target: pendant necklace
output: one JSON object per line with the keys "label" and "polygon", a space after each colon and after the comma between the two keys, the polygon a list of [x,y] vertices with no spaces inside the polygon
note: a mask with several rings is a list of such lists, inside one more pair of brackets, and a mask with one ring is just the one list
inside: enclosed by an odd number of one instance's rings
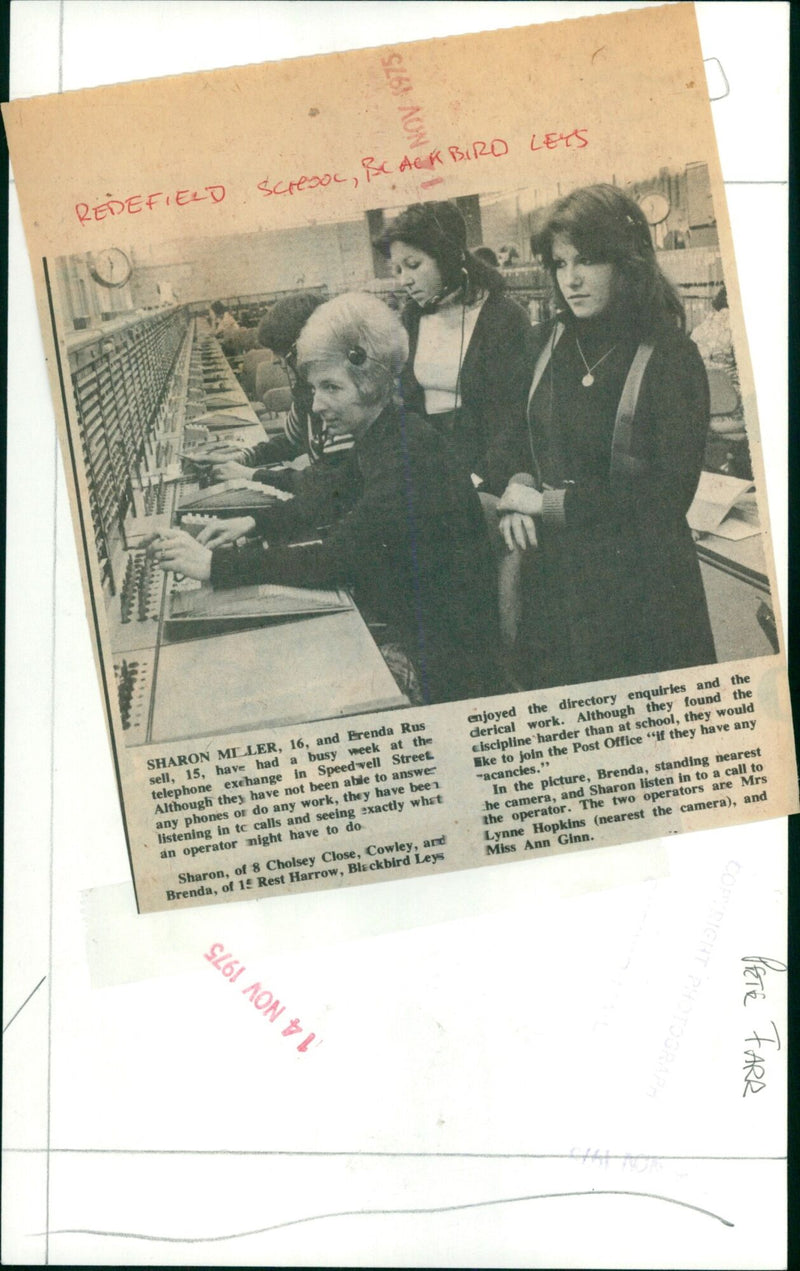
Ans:
{"label": "pendant necklace", "polygon": [[576,336],[576,345],[582,361],[584,365],[586,372],[581,381],[582,385],[587,388],[591,387],[595,383],[595,378],[592,373],[614,350],[616,346],[615,344],[590,367],[581,348],[577,335]]}

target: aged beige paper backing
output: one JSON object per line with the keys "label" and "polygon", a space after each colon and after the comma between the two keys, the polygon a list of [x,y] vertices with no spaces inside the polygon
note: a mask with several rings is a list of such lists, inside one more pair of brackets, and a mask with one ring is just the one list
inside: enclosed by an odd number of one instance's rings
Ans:
{"label": "aged beige paper backing", "polygon": [[[138,901],[142,912],[440,872],[783,815],[797,809],[788,699],[756,411],[725,204],[693,11],[680,6],[138,83],[15,102],[3,109],[31,259]],[[653,675],[409,709],[355,608],[182,641],[166,621],[175,583],[148,572],[139,537],[174,515],[184,493],[176,477],[209,336],[206,307],[217,298],[236,300],[242,313],[294,290],[388,290],[371,251],[372,229],[412,202],[456,198],[474,214],[470,241],[514,248],[504,272],[535,320],[542,316],[524,232],[535,212],[575,187],[611,182],[652,203],[655,244],[676,275],[691,328],[700,324],[720,283],[726,284],[754,490],[730,533],[700,536],[698,543],[717,650],[716,663]],[[241,405],[236,378],[222,366],[220,384]],[[117,451],[110,440],[111,419],[125,421]],[[245,440],[258,422],[245,402]],[[119,286],[113,270],[129,265],[133,276]]]}

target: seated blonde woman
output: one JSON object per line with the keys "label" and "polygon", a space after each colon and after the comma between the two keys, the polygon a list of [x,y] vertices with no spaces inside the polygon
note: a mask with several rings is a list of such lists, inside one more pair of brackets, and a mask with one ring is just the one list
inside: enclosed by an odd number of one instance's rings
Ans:
{"label": "seated blonde woman", "polygon": [[[495,662],[498,645],[495,615],[493,561],[480,502],[468,476],[453,464],[444,439],[431,425],[406,410],[394,394],[408,353],[408,338],[399,319],[378,297],[350,292],[320,306],[309,319],[297,344],[298,369],[313,391],[313,408],[331,433],[352,433],[355,445],[339,469],[341,479],[322,493],[312,486],[294,499],[252,517],[210,523],[197,540],[179,530],[164,535],[152,545],[161,567],[223,587],[270,582],[309,587],[349,586],[394,674],[413,704],[448,701],[500,692],[505,688]],[[287,544],[320,534],[324,541],[291,547]],[[241,544],[243,534],[256,540]]]}

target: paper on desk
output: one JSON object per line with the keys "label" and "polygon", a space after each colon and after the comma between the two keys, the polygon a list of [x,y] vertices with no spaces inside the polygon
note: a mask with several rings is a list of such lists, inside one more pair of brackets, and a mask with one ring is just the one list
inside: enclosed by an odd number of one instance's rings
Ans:
{"label": "paper on desk", "polygon": [[[691,528],[697,532],[719,534],[723,537],[744,537],[747,535],[725,534],[720,528],[739,500],[754,488],[751,481],[732,477],[722,474],[704,471],[701,476],[694,499],[687,515],[687,520]],[[757,525],[752,532],[758,532]]]}
{"label": "paper on desk", "polygon": [[737,509],[733,509],[716,528],[713,532],[715,536],[733,541],[737,541],[758,535],[760,531],[759,526],[739,515]]}
{"label": "paper on desk", "polygon": [[206,427],[213,430],[218,431],[223,429],[240,427],[244,424],[251,425],[255,422],[254,415],[251,407],[248,413],[240,406],[235,407],[219,408],[193,417],[192,424]]}
{"label": "paper on desk", "polygon": [[[133,913],[116,804],[108,792],[111,776],[80,600],[60,608],[58,636],[53,958],[46,957],[47,808],[31,799],[26,810],[26,860],[10,864],[8,976],[20,1003],[43,967],[47,978],[9,1029],[7,1054],[14,1096],[5,1139],[15,1171],[6,1170],[6,1260],[138,1264],[225,1264],[769,1266],[781,1264],[782,1187],[781,1079],[747,1100],[732,1081],[740,1072],[740,958],[772,953],[783,870],[782,834],[774,824],[645,845],[541,862],[534,881],[522,866],[447,879],[445,914],[441,879],[410,880],[399,888],[283,899],[282,943],[274,950],[269,905],[229,906],[213,932],[206,912],[138,917]],[[304,1054],[265,1017],[201,955],[220,939],[267,981],[322,1041]],[[152,61],[207,36],[205,63],[222,60],[233,23],[249,20],[232,6],[220,25],[215,6],[183,5],[194,21],[182,44],[149,38],[137,76],[193,67]],[[229,1242],[168,1244],[102,1232],[197,1239],[296,1221],[299,1225]],[[29,655],[37,654],[48,597],[33,570],[25,605],[41,603],[29,632]],[[60,594],[75,597],[69,526],[60,517]],[[103,9],[82,15],[66,3],[67,48],[80,55],[78,17],[91,21],[95,38]],[[751,72],[746,22],[731,5],[714,5],[726,41],[739,20]],[[450,6],[405,6],[417,22],[453,19]],[[90,987],[90,973],[118,956],[125,965],[101,987]],[[299,1222],[318,1213],[382,1209],[408,1211]],[[523,1195],[591,1190],[594,1196],[523,1202]],[[42,454],[53,431],[44,388]],[[767,974],[768,1002],[780,992],[781,972]],[[93,789],[91,817],[73,791]],[[83,726],[82,754],[64,745]],[[698,1159],[668,1161],[670,1145]],[[427,929],[415,929],[420,914],[441,920]],[[736,105],[743,95],[726,57]],[[300,53],[316,30],[304,21]],[[36,347],[35,317],[27,311],[31,347]],[[55,1236],[58,1228],[84,1228],[80,1236]],[[429,1217],[420,1210],[469,1205]],[[37,40],[37,74],[48,60]],[[232,61],[249,45],[239,33]],[[46,685],[27,684],[28,703]],[[490,1155],[499,1143],[520,1155]],[[364,36],[362,7],[352,18]],[[655,1098],[647,1081],[663,1076]],[[650,1197],[607,1195],[633,1189]],[[495,24],[502,5],[482,18]],[[324,1062],[310,1077],[305,1062]]]}
{"label": "paper on desk", "polygon": [[342,590],[299,588],[274,584],[264,584],[247,587],[240,587],[216,592],[207,584],[188,592],[181,592],[172,597],[168,620],[218,620],[228,618],[263,616],[277,617],[292,614],[309,614],[351,609],[353,603]]}

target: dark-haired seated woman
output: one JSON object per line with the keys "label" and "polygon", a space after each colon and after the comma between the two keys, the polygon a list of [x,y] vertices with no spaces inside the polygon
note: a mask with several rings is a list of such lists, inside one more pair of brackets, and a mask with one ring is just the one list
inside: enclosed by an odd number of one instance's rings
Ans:
{"label": "dark-haired seated woman", "polygon": [[[270,582],[308,587],[349,586],[393,672],[413,704],[448,701],[498,692],[505,687],[494,664],[497,650],[491,548],[479,500],[467,477],[451,462],[445,441],[430,425],[394,402],[395,388],[408,352],[407,336],[398,318],[375,296],[348,293],[319,307],[308,320],[298,342],[298,367],[313,389],[313,408],[332,432],[352,432],[355,445],[340,467],[336,488],[321,499],[314,487],[303,488],[292,502],[266,510],[257,521],[250,517],[211,523],[196,540],[178,529],[160,537],[151,546],[161,566],[223,587]],[[294,539],[315,539],[322,523],[328,528],[322,541],[289,546]],[[259,535],[255,542],[235,545],[242,534]]]}
{"label": "dark-haired seated woman", "polygon": [[599,185],[576,190],[553,206],[531,244],[552,275],[558,312],[555,320],[536,331],[538,346],[528,404],[528,431],[515,437],[520,468],[501,497],[501,529],[508,545],[527,551],[524,608],[517,648],[518,678],[527,687],[568,684],[713,663],[715,654],[695,545],[685,517],[699,481],[709,420],[708,384],[700,354],[686,335],[682,302],[659,268],[646,220],[638,205],[614,186]]}
{"label": "dark-haired seated woman", "polygon": [[223,301],[217,300],[210,304],[208,314],[212,333],[222,340],[230,337],[240,329],[236,319]]}

